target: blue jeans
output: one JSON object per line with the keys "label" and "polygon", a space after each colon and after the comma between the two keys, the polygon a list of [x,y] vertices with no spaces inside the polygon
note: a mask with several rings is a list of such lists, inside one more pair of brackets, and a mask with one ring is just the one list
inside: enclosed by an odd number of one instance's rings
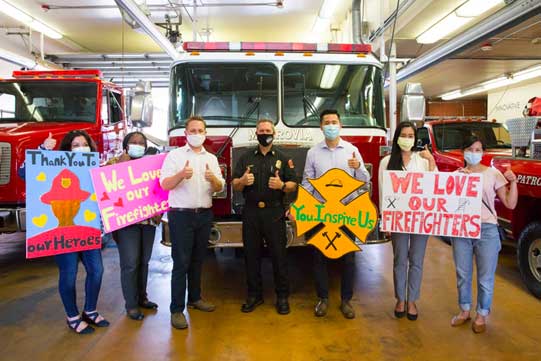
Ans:
{"label": "blue jeans", "polygon": [[184,312],[185,306],[186,288],[188,291],[188,302],[195,302],[201,299],[201,283],[202,263],[207,251],[208,242],[212,225],[213,215],[211,209],[198,213],[186,211],[168,211],[168,217],[172,247],[173,268],[171,279],[171,296],[170,313]]}
{"label": "blue jeans", "polygon": [[420,296],[421,283],[422,279],[424,257],[429,235],[402,233],[391,233],[394,257],[393,264],[393,274],[395,297],[398,301],[405,301],[414,302],[418,300]]}
{"label": "blue jeans", "polygon": [[501,244],[499,235],[496,224],[483,223],[481,227],[481,239],[461,238],[453,238],[452,242],[453,248],[453,253],[456,269],[458,296],[458,300],[461,310],[468,311],[471,309],[472,297],[472,292],[473,258],[475,258],[477,269],[477,314],[484,316],[489,315],[493,296],[495,272],[497,267],[498,259],[498,254],[501,248]]}
{"label": "blue jeans", "polygon": [[96,310],[98,297],[101,286],[103,271],[102,257],[100,248],[92,250],[56,255],[55,260],[59,269],[59,281],[58,288],[67,316],[71,318],[79,315],[76,300],[76,284],[79,258],[81,258],[87,274],[85,284],[85,300],[84,311],[88,312]]}

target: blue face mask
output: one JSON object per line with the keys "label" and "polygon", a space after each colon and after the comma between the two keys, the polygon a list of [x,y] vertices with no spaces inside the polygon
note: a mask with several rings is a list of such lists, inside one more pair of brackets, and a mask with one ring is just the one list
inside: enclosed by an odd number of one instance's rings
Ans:
{"label": "blue face mask", "polygon": [[339,135],[340,129],[339,125],[335,124],[329,124],[324,126],[323,127],[323,131],[324,135],[327,140],[332,140],[336,139]]}
{"label": "blue face mask", "polygon": [[465,151],[464,154],[464,159],[468,165],[476,165],[480,163],[483,156],[483,153],[481,152],[475,152]]}
{"label": "blue face mask", "polygon": [[128,155],[132,158],[139,158],[143,156],[145,152],[145,147],[137,144],[129,144],[128,147]]}

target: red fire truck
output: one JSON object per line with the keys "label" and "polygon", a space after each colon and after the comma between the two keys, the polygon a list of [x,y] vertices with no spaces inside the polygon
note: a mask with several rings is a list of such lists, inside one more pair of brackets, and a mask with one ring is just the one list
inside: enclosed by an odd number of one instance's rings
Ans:
{"label": "red fire truck", "polygon": [[11,79],[0,79],[0,233],[5,232],[24,231],[26,221],[25,198],[25,182],[22,176],[26,149],[36,149],[51,134],[59,142],[67,132],[76,129],[86,130],[96,143],[103,161],[121,152],[121,142],[126,130],[126,120],[124,114],[124,100],[122,88],[101,79],[101,72],[97,70],[56,70],[52,71],[15,71]]}
{"label": "red fire truck", "polygon": [[[242,247],[240,215],[242,211],[243,202],[241,194],[233,193],[231,183],[234,164],[243,152],[256,145],[255,128],[256,121],[261,118],[274,119],[277,132],[274,143],[283,147],[293,160],[299,180],[301,180],[307,149],[324,139],[319,124],[319,113],[326,108],[338,109],[343,125],[341,136],[358,147],[372,176],[372,197],[377,204],[377,178],[379,161],[387,145],[384,114],[383,75],[382,65],[371,53],[370,45],[356,44],[263,43],[245,42],[238,43],[224,42],[189,42],[184,44],[185,53],[171,67],[169,133],[171,146],[185,145],[184,128],[186,119],[192,115],[202,115],[207,123],[207,139],[204,146],[216,155],[227,183],[225,190],[214,198],[215,225],[210,242],[215,247]],[[289,227],[289,245],[302,245],[304,240],[295,238]]]}

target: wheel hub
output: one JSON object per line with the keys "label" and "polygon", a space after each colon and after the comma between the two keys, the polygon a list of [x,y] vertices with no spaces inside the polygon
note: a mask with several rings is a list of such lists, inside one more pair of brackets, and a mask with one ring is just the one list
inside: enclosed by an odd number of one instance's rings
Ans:
{"label": "wheel hub", "polygon": [[528,259],[531,272],[537,281],[541,282],[541,238],[537,238],[530,244],[529,251],[529,255]]}

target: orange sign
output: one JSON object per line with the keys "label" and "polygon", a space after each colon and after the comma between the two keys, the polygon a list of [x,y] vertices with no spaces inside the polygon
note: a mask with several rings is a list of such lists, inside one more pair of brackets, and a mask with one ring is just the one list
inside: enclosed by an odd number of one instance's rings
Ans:
{"label": "orange sign", "polygon": [[378,214],[377,209],[372,201],[368,192],[357,192],[365,183],[354,178],[342,169],[335,168],[328,171],[319,178],[308,180],[315,190],[322,196],[324,201],[322,203],[303,187],[299,187],[297,200],[290,206],[290,212],[293,216],[296,224],[297,237],[304,234],[320,224],[324,225],[307,243],[317,247],[326,257],[336,259],[348,253],[361,250],[354,242],[352,235],[364,243],[368,235],[377,226]]}

